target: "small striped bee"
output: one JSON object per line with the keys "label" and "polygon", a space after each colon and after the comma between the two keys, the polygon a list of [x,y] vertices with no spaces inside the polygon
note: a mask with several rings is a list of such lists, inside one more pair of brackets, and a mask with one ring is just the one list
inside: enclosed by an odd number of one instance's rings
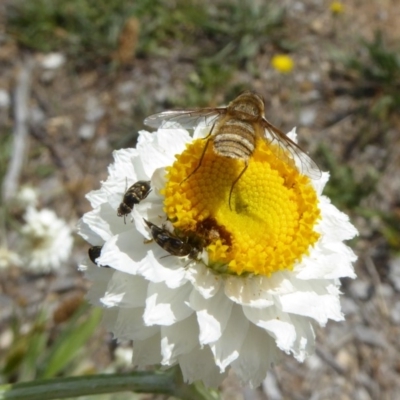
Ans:
{"label": "small striped bee", "polygon": [[158,226],[144,219],[145,223],[150,229],[151,235],[154,241],[162,248],[170,254],[175,256],[182,257],[188,256],[189,259],[195,260],[199,259],[199,256],[202,250],[201,242],[195,238],[191,236],[181,237],[168,231],[167,229],[158,227]]}
{"label": "small striped bee", "polygon": [[242,160],[244,164],[243,169],[231,185],[229,200],[230,206],[232,193],[235,185],[247,169],[249,161],[257,145],[257,139],[263,140],[270,144],[274,143],[276,147],[271,147],[278,158],[293,165],[295,159],[301,163],[300,172],[316,179],[321,178],[321,171],[312,159],[293,141],[265,118],[265,104],[263,98],[257,93],[250,91],[245,91],[229,103],[227,107],[180,110],[171,110],[152,115],[145,119],[144,123],[150,127],[157,128],[161,126],[166,129],[178,126],[189,129],[193,129],[201,123],[211,127],[208,139],[197,167],[186,179],[187,179],[200,168],[204,155],[209,144],[211,142],[215,153],[219,156]]}
{"label": "small striped bee", "polygon": [[124,222],[126,216],[131,212],[135,204],[138,204],[147,197],[151,190],[150,181],[138,181],[131,186],[125,193],[122,201],[119,206],[117,210],[117,214],[119,217],[124,216]]}
{"label": "small striped bee", "polygon": [[96,261],[96,259],[100,257],[102,248],[102,246],[93,246],[88,249],[88,255],[91,261],[95,264],[99,266],[99,267],[110,268],[108,265],[99,265]]}

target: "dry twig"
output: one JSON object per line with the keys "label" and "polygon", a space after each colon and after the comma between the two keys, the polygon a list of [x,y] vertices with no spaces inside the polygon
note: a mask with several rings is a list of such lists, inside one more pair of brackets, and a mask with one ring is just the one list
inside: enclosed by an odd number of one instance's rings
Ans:
{"label": "dry twig", "polygon": [[18,75],[14,98],[14,118],[15,122],[14,129],[14,136],[11,157],[2,187],[2,197],[5,203],[6,202],[13,198],[16,193],[25,155],[26,143],[28,131],[28,106],[32,71],[34,63],[32,59],[28,59],[21,67]]}

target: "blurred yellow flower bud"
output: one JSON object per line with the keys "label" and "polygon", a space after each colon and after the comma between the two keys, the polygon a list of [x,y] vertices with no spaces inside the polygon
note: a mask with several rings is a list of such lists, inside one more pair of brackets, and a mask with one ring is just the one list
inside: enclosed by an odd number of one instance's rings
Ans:
{"label": "blurred yellow flower bud", "polygon": [[289,56],[284,54],[274,55],[271,61],[271,63],[274,69],[275,69],[281,73],[289,73],[293,70],[294,64],[293,59]]}

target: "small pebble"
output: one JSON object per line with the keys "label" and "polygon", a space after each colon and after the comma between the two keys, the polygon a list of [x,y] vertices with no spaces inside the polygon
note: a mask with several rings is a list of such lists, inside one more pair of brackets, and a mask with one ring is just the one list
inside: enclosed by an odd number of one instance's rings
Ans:
{"label": "small pebble", "polygon": [[78,134],[81,139],[85,140],[89,140],[93,138],[94,137],[96,128],[94,124],[86,123],[87,124],[83,124],[78,130]]}
{"label": "small pebble", "polygon": [[370,282],[364,281],[359,279],[354,281],[353,281],[350,286],[350,291],[353,297],[357,299],[364,300],[366,300],[370,298],[372,294],[372,290],[373,288]]}
{"label": "small pebble", "polygon": [[41,66],[46,69],[56,69],[62,66],[65,62],[65,56],[61,53],[49,53],[43,57],[41,62]]}

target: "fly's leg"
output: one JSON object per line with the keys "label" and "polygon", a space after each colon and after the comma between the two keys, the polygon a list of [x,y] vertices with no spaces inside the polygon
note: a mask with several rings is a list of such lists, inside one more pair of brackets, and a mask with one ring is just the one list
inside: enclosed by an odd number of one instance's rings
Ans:
{"label": "fly's leg", "polygon": [[207,139],[207,141],[205,145],[202,153],[200,159],[199,163],[196,167],[180,184],[184,183],[187,180],[196,172],[197,172],[201,165],[205,154],[209,144],[211,138],[210,137],[212,133],[215,126],[215,123],[214,123],[210,131],[210,133],[203,139]]}
{"label": "fly's leg", "polygon": [[229,195],[229,207],[232,212],[231,202],[231,198],[233,191],[234,187],[239,180],[242,176],[248,167],[248,163],[247,160],[244,169],[240,172],[239,176],[235,179],[231,186],[230,192]]}

